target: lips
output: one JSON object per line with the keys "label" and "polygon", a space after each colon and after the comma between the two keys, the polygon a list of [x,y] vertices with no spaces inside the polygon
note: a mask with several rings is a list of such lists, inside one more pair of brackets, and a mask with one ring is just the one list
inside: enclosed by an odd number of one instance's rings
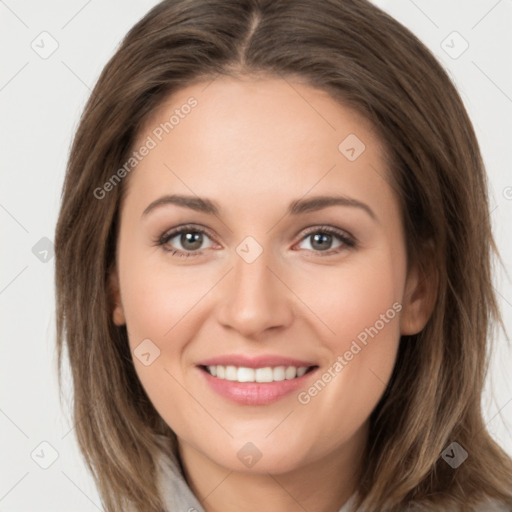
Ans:
{"label": "lips", "polygon": [[305,381],[318,367],[314,362],[293,358],[274,355],[265,355],[253,358],[241,355],[227,355],[212,358],[202,361],[197,365],[212,390],[224,397],[243,405],[264,405],[278,400],[304,385]]}

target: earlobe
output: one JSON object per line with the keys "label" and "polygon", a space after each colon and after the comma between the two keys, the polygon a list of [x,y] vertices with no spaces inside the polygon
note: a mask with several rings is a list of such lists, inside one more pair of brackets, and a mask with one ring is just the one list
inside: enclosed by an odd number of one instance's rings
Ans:
{"label": "earlobe", "polygon": [[432,265],[426,270],[420,271],[418,265],[410,269],[407,277],[403,300],[403,307],[400,322],[401,335],[413,335],[418,333],[424,328],[430,317],[434,308],[437,296],[438,280],[438,273],[436,268]]}
{"label": "earlobe", "polygon": [[125,320],[124,312],[121,301],[119,282],[117,268],[114,267],[110,273],[108,281],[108,285],[110,302],[112,313],[112,317],[114,324],[118,326],[125,325],[126,321]]}
{"label": "earlobe", "polygon": [[124,312],[121,304],[119,304],[121,303],[115,304],[114,309],[112,314],[113,316],[113,321],[115,325],[120,326],[125,325],[126,321],[125,322]]}

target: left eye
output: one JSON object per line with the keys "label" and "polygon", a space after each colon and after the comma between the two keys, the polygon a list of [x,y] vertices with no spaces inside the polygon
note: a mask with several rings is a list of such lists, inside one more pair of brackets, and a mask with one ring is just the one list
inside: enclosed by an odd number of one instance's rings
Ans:
{"label": "left eye", "polygon": [[[321,251],[321,252],[338,247],[344,243],[340,236],[329,233],[319,231],[306,235],[302,240],[302,242],[310,240],[309,245],[311,247],[306,247],[307,250]],[[332,247],[333,242],[337,237],[340,241],[336,247]]]}
{"label": "left eye", "polygon": [[[201,247],[206,239],[211,240],[209,236],[203,231],[195,228],[193,229],[188,228],[173,232],[161,239],[161,245],[168,244],[175,247],[178,242],[181,246],[176,248],[177,252],[193,252],[201,249],[205,249],[209,247]],[[173,242],[171,241],[177,240],[177,242]]]}

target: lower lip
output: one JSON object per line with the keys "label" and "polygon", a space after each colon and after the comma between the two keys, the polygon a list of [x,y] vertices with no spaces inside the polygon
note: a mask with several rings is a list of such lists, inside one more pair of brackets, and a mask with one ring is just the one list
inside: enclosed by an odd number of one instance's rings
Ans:
{"label": "lower lip", "polygon": [[265,405],[275,402],[299,389],[304,386],[306,380],[317,371],[317,367],[300,377],[292,379],[267,383],[246,382],[242,383],[214,377],[205,370],[198,368],[212,389],[220,395],[242,405]]}

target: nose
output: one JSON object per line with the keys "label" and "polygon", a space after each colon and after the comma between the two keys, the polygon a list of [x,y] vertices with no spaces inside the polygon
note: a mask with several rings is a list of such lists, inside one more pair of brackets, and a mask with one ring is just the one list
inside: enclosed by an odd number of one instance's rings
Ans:
{"label": "nose", "polygon": [[293,319],[293,311],[292,304],[294,295],[285,283],[285,279],[279,275],[279,271],[267,255],[267,250],[263,252],[255,261],[249,263],[235,253],[234,258],[234,267],[225,280],[222,287],[217,291],[220,293],[219,306],[217,310],[218,320],[225,328],[230,328],[237,331],[243,336],[249,338],[260,338],[267,330],[288,327]]}

